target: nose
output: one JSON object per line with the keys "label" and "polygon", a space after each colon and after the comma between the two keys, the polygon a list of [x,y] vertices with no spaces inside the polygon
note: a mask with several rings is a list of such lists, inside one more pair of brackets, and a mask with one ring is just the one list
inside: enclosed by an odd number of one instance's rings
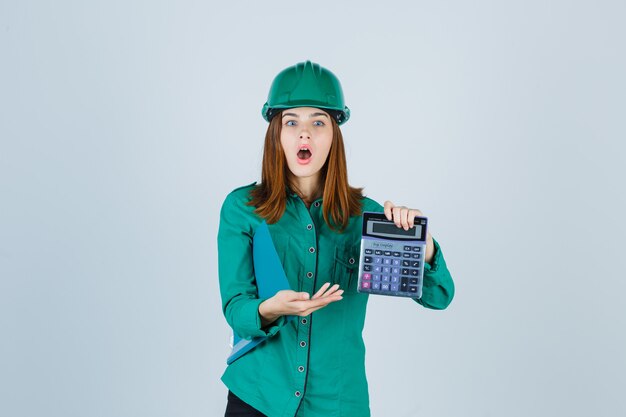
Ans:
{"label": "nose", "polygon": [[300,132],[300,139],[309,139],[310,141],[311,136],[309,131],[305,128]]}

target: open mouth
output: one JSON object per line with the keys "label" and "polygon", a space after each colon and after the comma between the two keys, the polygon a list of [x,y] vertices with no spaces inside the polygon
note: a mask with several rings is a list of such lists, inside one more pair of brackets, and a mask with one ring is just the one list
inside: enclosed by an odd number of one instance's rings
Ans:
{"label": "open mouth", "polygon": [[301,160],[307,160],[311,158],[312,154],[308,147],[301,147],[297,154],[298,158]]}

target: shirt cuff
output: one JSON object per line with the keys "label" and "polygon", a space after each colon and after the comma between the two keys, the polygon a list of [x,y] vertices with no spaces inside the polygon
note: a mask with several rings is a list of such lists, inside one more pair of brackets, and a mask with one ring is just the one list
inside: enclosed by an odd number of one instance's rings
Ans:
{"label": "shirt cuff", "polygon": [[434,252],[433,257],[430,263],[424,261],[424,272],[426,273],[433,272],[431,273],[437,272],[441,263],[441,259],[442,257],[441,253],[440,246],[437,241],[433,237],[434,248]]}
{"label": "shirt cuff", "polygon": [[286,316],[281,316],[264,328],[262,328],[261,318],[258,310],[261,303],[267,299],[265,298],[251,300],[243,306],[240,315],[243,320],[239,323],[239,327],[242,333],[246,335],[245,339],[249,340],[255,337],[269,337],[275,335],[286,322]]}
{"label": "shirt cuff", "polygon": [[446,264],[445,258],[437,241],[433,239],[435,248],[435,252],[431,263],[424,263],[424,271],[422,295],[421,299],[415,299],[417,302],[427,308],[441,310],[447,308],[454,296],[455,290],[454,283]]}

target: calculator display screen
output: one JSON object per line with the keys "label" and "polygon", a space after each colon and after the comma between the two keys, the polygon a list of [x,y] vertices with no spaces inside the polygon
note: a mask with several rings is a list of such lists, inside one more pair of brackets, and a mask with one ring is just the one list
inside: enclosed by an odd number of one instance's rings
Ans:
{"label": "calculator display screen", "polygon": [[396,226],[394,222],[386,218],[385,213],[373,212],[363,212],[362,237],[370,237],[378,239],[386,239],[394,241],[418,241],[425,242],[427,231],[427,218],[422,216],[415,216],[414,221],[414,226],[405,231],[404,228]]}
{"label": "calculator display screen", "polygon": [[421,225],[416,225],[408,230],[404,230],[403,228],[399,228],[393,223],[388,223],[372,222],[372,232],[374,233],[389,234],[402,236],[413,237],[417,237],[421,236]]}

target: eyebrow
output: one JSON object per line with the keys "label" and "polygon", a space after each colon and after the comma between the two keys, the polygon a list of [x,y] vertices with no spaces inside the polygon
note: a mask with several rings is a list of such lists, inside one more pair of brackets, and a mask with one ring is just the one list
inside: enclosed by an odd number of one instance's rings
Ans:
{"label": "eyebrow", "polygon": [[[317,116],[323,116],[327,117],[326,113],[316,112],[309,115],[310,118]],[[281,116],[283,117],[290,116],[299,117],[297,114],[293,113],[285,113]]]}

